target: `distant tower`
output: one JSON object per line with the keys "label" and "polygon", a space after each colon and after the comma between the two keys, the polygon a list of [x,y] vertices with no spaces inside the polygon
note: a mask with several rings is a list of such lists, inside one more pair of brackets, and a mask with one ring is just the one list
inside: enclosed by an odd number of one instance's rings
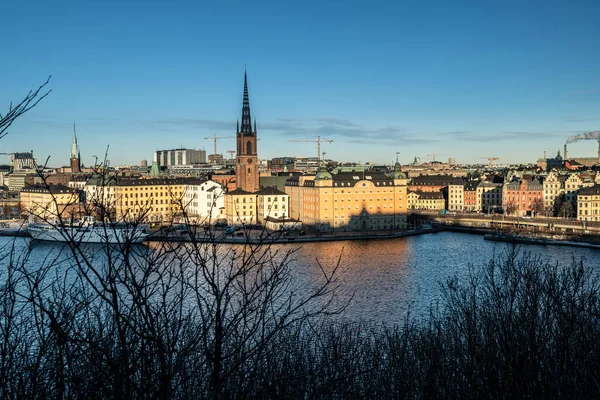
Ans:
{"label": "distant tower", "polygon": [[80,153],[77,141],[75,125],[75,121],[73,125],[74,130],[73,141],[72,141],[70,157],[70,163],[71,171],[75,173],[77,173],[81,172]]}
{"label": "distant tower", "polygon": [[237,188],[250,192],[255,192],[260,189],[259,184],[258,158],[257,153],[257,138],[256,119],[254,122],[254,129],[252,129],[246,71],[244,77],[244,89],[241,128],[239,122],[236,134],[237,147],[236,158],[236,184]]}

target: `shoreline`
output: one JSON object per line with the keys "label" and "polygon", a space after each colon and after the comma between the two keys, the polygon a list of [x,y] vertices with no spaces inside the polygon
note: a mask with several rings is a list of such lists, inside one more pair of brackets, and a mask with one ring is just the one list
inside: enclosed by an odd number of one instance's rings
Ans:
{"label": "shoreline", "polygon": [[[267,244],[284,244],[326,242],[357,240],[382,240],[391,239],[443,232],[456,232],[483,235],[485,240],[511,243],[556,246],[567,246],[600,249],[600,242],[594,243],[577,237],[563,238],[555,238],[551,236],[542,234],[533,235],[527,232],[523,234],[478,227],[469,227],[453,225],[442,225],[435,227],[431,227],[395,232],[378,232],[374,231],[368,232],[335,232],[318,236],[312,235],[284,236],[278,233],[274,234],[269,233],[261,236],[248,236],[238,237],[226,235],[219,231],[217,235],[202,234],[193,239],[188,236],[173,234],[150,236],[144,242],[189,242],[208,243],[212,242],[226,244],[250,244],[254,245]],[[31,237],[28,231],[20,229],[0,229],[0,237]]]}

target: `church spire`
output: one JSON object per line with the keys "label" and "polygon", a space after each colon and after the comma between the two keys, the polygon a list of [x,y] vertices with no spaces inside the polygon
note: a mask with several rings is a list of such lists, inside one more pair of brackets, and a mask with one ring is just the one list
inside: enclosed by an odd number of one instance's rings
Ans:
{"label": "church spire", "polygon": [[251,121],[249,100],[247,78],[246,69],[244,75],[244,85],[243,104],[242,113],[241,130],[238,132],[244,135],[253,135]]}
{"label": "church spire", "polygon": [[71,147],[71,158],[79,158],[79,149],[77,141],[76,132],[75,122],[73,122],[73,139]]}

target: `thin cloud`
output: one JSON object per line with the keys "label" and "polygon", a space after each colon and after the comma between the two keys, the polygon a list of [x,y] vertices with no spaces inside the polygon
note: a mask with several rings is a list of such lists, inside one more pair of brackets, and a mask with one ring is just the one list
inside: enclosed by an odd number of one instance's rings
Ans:
{"label": "thin cloud", "polygon": [[158,126],[164,129],[165,126],[184,126],[200,128],[211,130],[235,130],[235,121],[214,120],[210,119],[172,119],[168,120],[161,120],[145,121],[148,126]]}
{"label": "thin cloud", "polygon": [[565,122],[583,122],[596,121],[600,121],[600,118],[578,118],[573,117],[565,119]]}
{"label": "thin cloud", "polygon": [[492,142],[525,139],[538,139],[557,136],[564,135],[564,132],[545,132],[523,131],[506,131],[487,133],[486,134],[466,131],[450,131],[452,132],[440,133],[437,135],[442,136],[448,136],[458,141],[481,142]]}
{"label": "thin cloud", "polygon": [[582,96],[589,95],[600,94],[600,88],[593,88],[595,89],[580,90],[571,92],[570,95],[573,96]]}

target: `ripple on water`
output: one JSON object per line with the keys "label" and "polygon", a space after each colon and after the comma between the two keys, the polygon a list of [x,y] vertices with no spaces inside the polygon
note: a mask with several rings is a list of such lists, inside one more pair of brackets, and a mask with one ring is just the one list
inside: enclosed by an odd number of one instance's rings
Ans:
{"label": "ripple on water", "polygon": [[[510,245],[504,243],[485,241],[482,236],[464,233],[442,232],[440,233],[385,240],[376,240],[309,243],[301,245],[275,245],[282,250],[298,249],[293,261],[293,286],[297,291],[310,290],[323,277],[318,266],[319,261],[327,272],[332,272],[341,254],[341,261],[338,273],[339,280],[338,305],[352,299],[341,318],[348,320],[390,324],[400,323],[410,309],[412,315],[425,316],[429,307],[440,300],[440,284],[455,276],[463,280],[468,276],[470,264],[476,272],[493,257],[507,251]],[[583,259],[586,265],[596,271],[600,272],[600,250],[572,247],[531,245],[520,245],[520,251],[530,253],[552,263],[569,264],[573,258],[578,260]],[[48,244],[33,249],[31,261],[42,260],[50,254],[57,253],[59,246]],[[5,264],[7,252],[13,242],[12,238],[0,237],[0,265]],[[21,250],[27,248],[28,240],[20,238],[14,241]]]}

